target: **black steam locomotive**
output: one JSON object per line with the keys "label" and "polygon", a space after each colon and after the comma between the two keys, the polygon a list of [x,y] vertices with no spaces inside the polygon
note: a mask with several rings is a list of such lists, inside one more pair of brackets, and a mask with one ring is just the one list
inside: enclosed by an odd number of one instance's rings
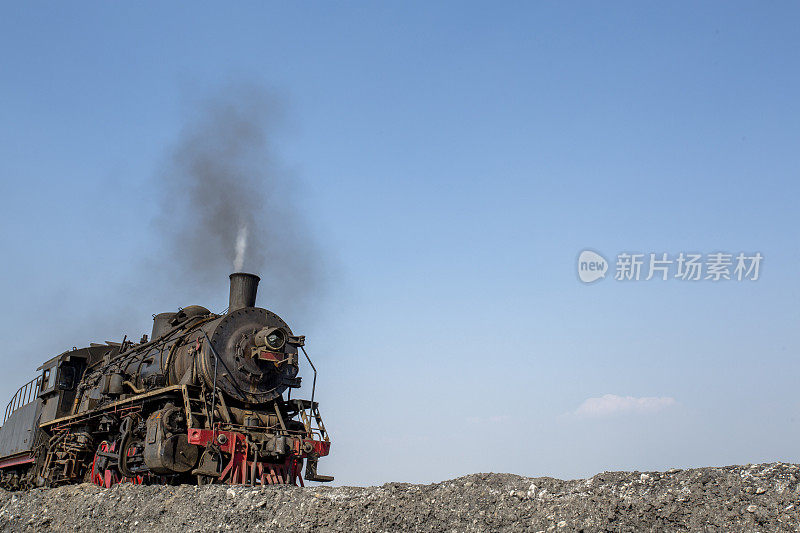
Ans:
{"label": "black steam locomotive", "polygon": [[188,306],[175,313],[155,314],[151,339],[144,335],[140,342],[105,343],[68,351],[48,360],[39,369],[39,376],[19,389],[7,406],[0,434],[0,486],[13,489],[90,481],[107,488],[119,482],[154,483],[303,484],[302,465],[305,460],[305,480],[329,482],[334,478],[317,474],[317,459],[329,453],[330,443],[312,389],[311,400],[291,398],[292,389],[300,387],[299,369],[301,352],[316,376],[316,371],[304,348],[304,337],[296,335],[279,316],[255,305],[259,276],[237,272],[230,276],[229,310],[220,316],[201,306]]}

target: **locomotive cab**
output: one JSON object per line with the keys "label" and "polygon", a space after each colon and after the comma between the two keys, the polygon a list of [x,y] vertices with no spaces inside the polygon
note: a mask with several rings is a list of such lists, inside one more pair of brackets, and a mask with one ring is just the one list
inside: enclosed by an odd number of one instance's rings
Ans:
{"label": "locomotive cab", "polygon": [[45,423],[71,414],[78,384],[85,370],[90,348],[66,352],[53,358],[46,362],[37,369],[41,372],[41,383],[39,396],[42,402],[41,423]]}

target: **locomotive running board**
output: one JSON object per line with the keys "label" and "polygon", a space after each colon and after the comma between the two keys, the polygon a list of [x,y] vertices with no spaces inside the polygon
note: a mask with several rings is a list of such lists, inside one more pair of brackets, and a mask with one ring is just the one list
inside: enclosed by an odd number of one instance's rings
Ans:
{"label": "locomotive running board", "polygon": [[185,394],[186,385],[172,385],[149,392],[137,395],[121,400],[116,401],[98,408],[81,413],[64,417],[40,424],[40,428],[45,428],[53,426],[57,424],[73,422],[85,418],[95,416],[100,413],[106,412],[128,404],[153,397],[175,392],[179,392]]}

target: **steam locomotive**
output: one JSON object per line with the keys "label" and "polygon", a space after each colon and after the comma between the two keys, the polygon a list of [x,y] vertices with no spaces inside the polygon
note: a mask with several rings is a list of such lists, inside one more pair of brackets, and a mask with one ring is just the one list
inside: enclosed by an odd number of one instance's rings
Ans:
{"label": "steam locomotive", "polygon": [[[41,364],[38,376],[20,388],[6,407],[0,434],[0,486],[11,489],[89,482],[106,487],[123,482],[142,484],[160,483],[297,484],[306,481],[331,482],[334,477],[317,474],[317,460],[329,453],[330,441],[315,401],[316,370],[304,347],[304,337],[295,334],[279,316],[255,305],[259,276],[236,272],[230,275],[229,308],[221,316],[197,305],[154,315],[152,334],[136,343],[123,338],[121,343],[107,342],[65,352]],[[302,386],[299,371],[301,353],[313,371],[311,400],[291,398],[291,391]]]}

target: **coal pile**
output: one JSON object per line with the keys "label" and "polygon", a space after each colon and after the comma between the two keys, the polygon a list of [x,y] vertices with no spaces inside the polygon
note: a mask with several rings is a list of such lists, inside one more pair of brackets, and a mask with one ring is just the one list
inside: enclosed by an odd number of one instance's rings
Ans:
{"label": "coal pile", "polygon": [[154,531],[164,532],[245,530],[256,531],[642,531],[800,531],[800,466],[793,464],[769,464],[648,472],[606,472],[585,480],[564,481],[551,478],[530,478],[507,474],[475,474],[431,485],[391,483],[378,487],[318,487],[138,486],[126,484],[106,490],[87,484],[23,492],[0,492],[0,528],[5,531]]}

